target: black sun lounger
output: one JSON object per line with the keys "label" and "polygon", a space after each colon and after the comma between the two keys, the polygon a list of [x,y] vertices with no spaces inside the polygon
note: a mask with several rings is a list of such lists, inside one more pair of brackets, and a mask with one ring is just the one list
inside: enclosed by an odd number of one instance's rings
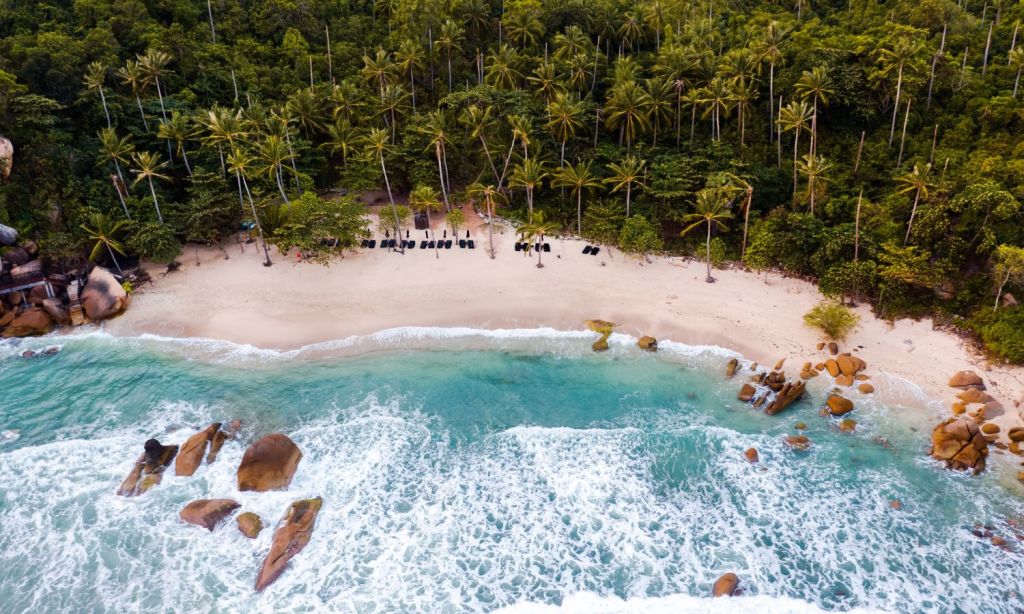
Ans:
{"label": "black sun lounger", "polygon": [[420,243],[420,249],[427,249],[428,243],[426,240],[421,240]]}
{"label": "black sun lounger", "polygon": [[593,248],[593,246],[587,245],[582,251],[583,254],[588,255],[592,252]]}
{"label": "black sun lounger", "polygon": [[449,239],[445,241],[445,249],[451,249],[453,244],[453,241]]}
{"label": "black sun lounger", "polygon": [[518,252],[522,251],[522,247],[521,243],[517,242],[515,244],[515,251]]}
{"label": "black sun lounger", "polygon": [[380,248],[382,249],[386,249],[388,246],[388,240],[386,239],[382,239],[380,244]]}
{"label": "black sun lounger", "polygon": [[377,241],[374,239],[372,239],[367,242],[367,247],[371,249],[376,248]]}
{"label": "black sun lounger", "polygon": [[364,239],[361,242],[361,246],[362,248],[366,248],[368,245],[368,240]]}
{"label": "black sun lounger", "polygon": [[599,252],[601,248],[596,246],[592,248],[591,255],[597,255]]}
{"label": "black sun lounger", "polygon": [[464,249],[466,246],[466,240],[464,239],[460,239],[458,243],[460,249]]}
{"label": "black sun lounger", "polygon": [[543,246],[543,250],[546,254],[547,253],[551,252],[551,247],[549,243],[544,243]]}
{"label": "black sun lounger", "polygon": [[467,245],[469,249],[475,249],[475,241],[471,239],[469,240],[467,240]]}
{"label": "black sun lounger", "polygon": [[432,240],[428,242],[428,248],[433,249],[435,248],[435,241]]}

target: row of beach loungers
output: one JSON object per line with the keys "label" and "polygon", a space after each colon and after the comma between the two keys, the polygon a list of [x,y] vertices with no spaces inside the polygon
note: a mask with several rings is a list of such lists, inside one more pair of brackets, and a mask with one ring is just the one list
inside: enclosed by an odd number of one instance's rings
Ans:
{"label": "row of beach loungers", "polygon": [[584,248],[582,252],[583,254],[596,255],[599,253],[601,248],[598,246],[591,246],[589,245]]}
{"label": "row of beach loungers", "polygon": [[[550,252],[551,248],[549,243],[537,243],[532,246],[535,251],[542,251],[546,253]],[[527,243],[524,242],[522,243],[517,242],[515,245],[515,252],[525,251],[529,251],[531,246]]]}
{"label": "row of beach loungers", "polygon": [[[379,241],[379,249],[395,248],[410,249],[416,249],[417,245],[416,241],[410,240],[401,240],[400,242],[393,239],[383,239]],[[432,241],[425,240],[419,241],[419,249],[451,249],[455,243],[453,239]],[[471,239],[461,239],[457,242],[459,249],[475,249],[475,241]],[[371,249],[378,248],[378,241],[375,239],[362,240],[361,247]]]}

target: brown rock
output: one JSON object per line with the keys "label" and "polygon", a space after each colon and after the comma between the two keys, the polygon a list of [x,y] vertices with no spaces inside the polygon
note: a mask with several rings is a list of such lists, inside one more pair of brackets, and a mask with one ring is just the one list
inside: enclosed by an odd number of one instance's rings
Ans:
{"label": "brown rock", "polygon": [[744,456],[747,461],[751,463],[755,463],[759,462],[759,455],[757,450],[751,447],[744,452]]}
{"label": "brown rock", "polygon": [[1016,441],[1012,441],[1008,444],[1007,449],[1008,451],[1016,455],[1021,455],[1022,451],[1020,447],[1020,442]]}
{"label": "brown rock", "polygon": [[592,345],[592,350],[595,352],[603,352],[609,350],[609,345],[606,338],[602,337],[594,342]]}
{"label": "brown rock", "polygon": [[890,507],[895,510],[900,510],[902,506],[900,501],[898,500],[891,500],[890,503]]}
{"label": "brown rock", "polygon": [[712,591],[713,597],[732,596],[738,594],[739,584],[739,579],[735,573],[727,573],[723,575],[714,583]]}
{"label": "brown rock", "polygon": [[202,462],[206,451],[207,445],[212,439],[220,427],[220,423],[213,423],[203,430],[191,436],[181,447],[175,459],[175,474],[181,476],[192,476]]}
{"label": "brown rock", "polygon": [[638,341],[638,347],[647,351],[655,352],[658,348],[658,344],[657,339],[651,336],[642,336]]}
{"label": "brown rock", "polygon": [[952,413],[955,415],[963,415],[966,411],[966,405],[962,403],[954,403],[952,406]]}
{"label": "brown rock", "polygon": [[264,527],[262,519],[258,515],[253,512],[243,512],[237,516],[236,520],[239,531],[248,538],[253,539],[257,537]]}
{"label": "brown rock", "polygon": [[972,387],[976,387],[982,390],[985,389],[984,383],[981,377],[977,375],[974,371],[960,371],[953,375],[948,384],[951,387],[964,389]]}
{"label": "brown rock", "polygon": [[188,523],[203,527],[211,531],[223,519],[240,506],[239,502],[229,499],[201,499],[190,502],[180,511],[179,515],[182,520]]}
{"label": "brown rock", "polygon": [[938,424],[932,431],[932,445],[930,453],[936,459],[945,461],[947,468],[959,470],[971,470],[977,473],[983,470],[985,466],[985,457],[988,453],[988,444],[976,424],[972,421],[959,418],[952,418]]}
{"label": "brown rock", "polygon": [[1023,482],[1024,482],[1024,471],[1019,471],[1017,477],[1018,481]]}
{"label": "brown rock", "polygon": [[214,433],[209,446],[209,450],[207,455],[206,462],[208,465],[213,463],[226,440],[229,438],[227,433],[223,430],[219,430]]}
{"label": "brown rock", "polygon": [[803,422],[797,422],[793,427],[797,430],[805,430],[807,427],[805,423]]}
{"label": "brown rock", "polygon": [[263,491],[281,489],[286,489],[289,485],[303,454],[290,438],[280,432],[263,437],[253,443],[245,452],[237,472],[238,487],[240,491]]}
{"label": "brown rock", "polygon": [[966,404],[977,403],[987,403],[995,400],[994,398],[979,389],[971,388],[961,392],[956,395],[958,399],[959,399]]}
{"label": "brown rock", "polygon": [[728,361],[726,371],[726,375],[730,378],[734,376],[738,368],[738,358],[732,358]]}
{"label": "brown rock", "polygon": [[26,310],[16,317],[4,328],[3,337],[7,338],[33,336],[47,334],[53,329],[54,321],[46,311],[38,307],[34,307]]}
{"label": "brown rock", "polygon": [[800,399],[804,394],[806,384],[802,381],[796,382],[787,382],[779,389],[775,399],[764,409],[765,413],[769,415],[773,415],[777,414],[793,403]]}
{"label": "brown rock", "polygon": [[857,388],[860,393],[865,394],[870,394],[875,391],[874,387],[868,383],[860,383]]}
{"label": "brown rock", "polygon": [[101,267],[95,267],[89,276],[84,288],[80,294],[81,303],[87,317],[92,320],[101,320],[111,318],[121,314],[128,307],[129,299],[126,291],[110,272]]}
{"label": "brown rock", "polygon": [[274,534],[270,551],[261,568],[256,579],[255,588],[257,592],[261,591],[277,579],[285,569],[289,560],[299,553],[310,541],[316,518],[322,506],[322,499],[318,497],[313,499],[300,500],[292,503]]}
{"label": "brown rock", "polygon": [[1006,546],[1006,540],[999,536],[993,536],[990,541],[993,546],[1001,547]]}
{"label": "brown rock", "polygon": [[781,358],[776,364],[774,368],[775,372],[781,370],[783,365],[785,361],[785,358]]}
{"label": "brown rock", "polygon": [[57,298],[44,298],[41,303],[42,308],[48,313],[55,322],[61,325],[67,325],[71,322],[69,313],[62,300]]}
{"label": "brown rock", "polygon": [[857,381],[861,381],[862,382],[870,380],[870,376],[862,373],[856,375],[854,379]]}
{"label": "brown rock", "polygon": [[836,360],[829,358],[825,363],[825,368],[833,378],[839,376],[841,372],[838,364]]}
{"label": "brown rock", "polygon": [[1007,433],[1008,438],[1013,442],[1017,442],[1024,441],[1024,427],[1018,426],[1014,426],[1009,429]]}
{"label": "brown rock", "polygon": [[155,438],[145,441],[143,454],[138,458],[129,474],[119,487],[117,494],[126,497],[137,496],[159,483],[163,472],[174,458],[178,451],[178,445],[163,446]]}
{"label": "brown rock", "polygon": [[1000,427],[996,424],[989,422],[981,425],[980,429],[982,433],[989,435],[995,434],[1000,431]]}
{"label": "brown rock", "polygon": [[1,315],[0,316],[0,328],[5,327],[17,317],[16,309],[12,308]]}
{"label": "brown rock", "polygon": [[820,342],[816,344],[816,349],[820,351],[820,350],[824,349],[824,348],[826,344],[824,342]]}
{"label": "brown rock", "polygon": [[835,378],[835,383],[840,386],[848,387],[852,386],[854,382],[853,377],[845,374],[841,374]]}
{"label": "brown rock", "polygon": [[818,363],[813,367],[819,372],[822,372],[826,370],[826,363],[822,362]]}
{"label": "brown rock", "polygon": [[745,383],[742,387],[738,395],[739,400],[746,402],[750,402],[753,398],[756,392],[756,388],[749,383]]}
{"label": "brown rock", "polygon": [[846,414],[853,410],[854,406],[853,402],[839,395],[833,395],[827,400],[827,405],[829,413],[834,416],[841,416]]}
{"label": "brown rock", "polygon": [[806,371],[801,371],[799,375],[801,379],[802,379],[806,380],[811,378],[812,376],[810,372]]}
{"label": "brown rock", "polygon": [[838,344],[835,342],[830,342],[829,341],[828,346],[829,353],[833,355],[833,356],[838,354],[839,350]]}
{"label": "brown rock", "polygon": [[808,361],[809,362],[805,362],[801,368],[802,373],[803,372],[809,372],[812,368],[812,364]]}
{"label": "brown rock", "polygon": [[788,435],[784,440],[787,445],[796,450],[807,450],[810,446],[810,442],[809,438],[803,435]]}
{"label": "brown rock", "polygon": [[851,355],[847,354],[841,354],[836,359],[837,364],[842,374],[851,377],[855,376],[859,370],[857,364]]}
{"label": "brown rock", "polygon": [[845,432],[851,432],[855,431],[856,427],[856,421],[848,418],[841,421],[839,427],[840,431]]}

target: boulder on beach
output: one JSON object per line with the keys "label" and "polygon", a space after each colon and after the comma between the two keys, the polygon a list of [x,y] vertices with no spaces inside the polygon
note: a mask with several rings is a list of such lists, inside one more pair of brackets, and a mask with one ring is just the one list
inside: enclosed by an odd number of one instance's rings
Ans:
{"label": "boulder on beach", "polygon": [[282,433],[274,433],[257,440],[246,450],[237,471],[237,483],[240,491],[256,491],[261,492],[270,490],[285,489],[290,485],[293,476],[302,457],[302,453],[292,440]]}
{"label": "boulder on beach", "polygon": [[734,376],[738,369],[739,364],[737,358],[732,358],[727,362],[726,373],[726,377],[730,378]]}
{"label": "boulder on beach", "polygon": [[130,300],[127,293],[121,285],[108,270],[101,267],[95,267],[89,276],[85,286],[80,295],[81,304],[87,317],[92,320],[102,320],[111,318],[121,314],[127,307]]}
{"label": "boulder on beach", "polygon": [[749,383],[745,383],[742,387],[738,395],[738,399],[745,402],[750,402],[753,398],[756,393],[756,389],[753,385]]}
{"label": "boulder on beach", "polygon": [[117,491],[118,495],[129,497],[141,495],[152,487],[160,483],[163,472],[174,458],[178,451],[178,445],[163,446],[157,439],[148,439],[144,445],[144,452],[136,461],[130,473],[122,483]]}
{"label": "boulder on beach", "polygon": [[744,456],[747,461],[751,463],[755,463],[759,462],[759,453],[755,448],[751,447],[744,452]]}
{"label": "boulder on beach", "polygon": [[957,394],[957,398],[967,404],[974,403],[986,403],[996,400],[988,394],[976,388],[969,388]]}
{"label": "boulder on beach", "polygon": [[238,529],[244,536],[253,539],[257,537],[264,527],[263,521],[260,516],[253,512],[243,512],[236,517]]}
{"label": "boulder on beach", "polygon": [[947,468],[958,470],[971,470],[975,473],[980,473],[985,467],[988,450],[988,443],[975,422],[960,418],[952,418],[939,423],[932,431],[932,444],[929,454],[934,458],[945,462]]}
{"label": "boulder on beach", "polygon": [[213,531],[216,525],[241,505],[237,501],[230,499],[201,499],[190,502],[180,511],[179,516],[184,522],[199,526]]}
{"label": "boulder on beach", "polygon": [[841,374],[835,378],[835,384],[841,386],[846,387],[850,387],[853,385],[854,381],[853,377],[845,374]]}
{"label": "boulder on beach", "polygon": [[727,573],[719,577],[714,584],[712,590],[713,597],[734,596],[739,592],[739,579],[737,575],[733,573]]}
{"label": "boulder on beach", "polygon": [[824,364],[825,368],[828,372],[830,376],[835,377],[839,376],[841,373],[838,363],[835,359],[829,358]]}
{"label": "boulder on beach", "polygon": [[866,383],[860,383],[857,388],[860,393],[865,394],[872,394],[875,390],[872,384]]}
{"label": "boulder on beach", "polygon": [[1009,429],[1007,435],[1010,440],[1014,442],[1019,442],[1024,441],[1024,427],[1018,426],[1014,426]]}
{"label": "boulder on beach", "polygon": [[192,476],[202,462],[207,450],[207,446],[212,440],[220,428],[221,423],[212,423],[205,429],[193,435],[182,445],[175,459],[175,474],[181,476]]}
{"label": "boulder on beach", "polygon": [[609,350],[609,345],[606,338],[602,337],[594,342],[592,345],[592,350],[595,352],[603,352]]}
{"label": "boulder on beach", "polygon": [[[0,135],[0,178],[5,179],[9,178],[13,164],[14,158],[14,147],[12,142],[4,136]],[[13,243],[13,239],[12,241],[8,244]]]}
{"label": "boulder on beach", "polygon": [[999,433],[1000,427],[994,423],[988,422],[983,424],[982,424],[980,428],[983,434],[988,435],[993,435]]}
{"label": "boulder on beach", "polygon": [[57,298],[44,298],[41,303],[42,308],[49,314],[54,321],[61,325],[67,325],[71,323],[70,315],[68,310],[61,299]]}
{"label": "boulder on beach", "polygon": [[3,335],[4,338],[35,336],[46,334],[52,331],[54,322],[50,315],[42,308],[34,307],[26,310],[11,320],[9,324],[4,328]]}
{"label": "boulder on beach", "polygon": [[841,373],[848,376],[853,377],[866,368],[866,363],[861,359],[848,353],[844,353],[837,356],[836,361]]}
{"label": "boulder on beach", "polygon": [[300,500],[292,503],[280,524],[274,533],[271,548],[258,574],[255,584],[255,589],[258,593],[275,581],[283,572],[289,561],[307,545],[311,538],[317,516],[322,506],[322,498]]}
{"label": "boulder on beach", "polygon": [[981,390],[986,389],[982,378],[973,371],[959,371],[952,376],[948,383],[949,387],[965,389],[975,387]]}
{"label": "boulder on beach", "polygon": [[642,336],[637,343],[639,348],[647,351],[656,352],[658,348],[658,344],[657,339],[651,336]]}
{"label": "boulder on beach", "polygon": [[828,343],[828,349],[829,353],[833,355],[837,355],[839,351],[839,348],[837,343],[833,341]]}
{"label": "boulder on beach", "polygon": [[827,401],[828,412],[833,416],[842,416],[850,412],[854,409],[854,403],[844,397],[837,395],[831,395]]}

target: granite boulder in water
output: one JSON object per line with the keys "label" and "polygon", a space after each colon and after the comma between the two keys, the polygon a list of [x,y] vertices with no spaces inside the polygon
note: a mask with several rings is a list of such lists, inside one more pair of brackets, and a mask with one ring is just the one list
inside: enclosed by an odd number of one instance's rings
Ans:
{"label": "granite boulder in water", "polygon": [[255,591],[261,591],[276,580],[284,571],[289,561],[309,543],[318,513],[322,506],[322,498],[300,500],[292,503],[274,534],[270,550],[258,574],[255,585]]}
{"label": "granite boulder in water", "polygon": [[21,337],[41,335],[49,333],[53,328],[54,322],[50,315],[42,308],[32,308],[23,312],[12,320],[4,329],[3,336],[8,338],[13,337]]}
{"label": "granite boulder in water", "polygon": [[248,447],[237,470],[237,483],[240,491],[256,491],[261,492],[270,490],[285,489],[289,486],[302,456],[301,452],[292,440],[282,433],[274,433],[261,438]]}
{"label": "granite boulder in water", "polygon": [[184,522],[203,527],[212,532],[216,525],[240,506],[238,502],[231,499],[201,499],[190,502],[180,511],[179,516]]}
{"label": "granite boulder in water", "polygon": [[161,481],[163,472],[174,458],[178,451],[178,445],[163,446],[157,439],[148,439],[144,445],[144,452],[138,459],[129,474],[119,487],[117,494],[128,497],[137,496],[142,494]]}
{"label": "granite boulder in water", "polygon": [[204,459],[208,445],[220,429],[221,423],[213,423],[205,429],[191,436],[182,446],[175,460],[175,475],[186,476],[192,476]]}
{"label": "granite boulder in water", "polygon": [[958,470],[971,470],[976,474],[984,470],[988,453],[988,442],[975,422],[959,418],[951,418],[940,423],[933,429],[932,438],[932,446],[929,452],[932,457],[945,462],[947,468]]}

